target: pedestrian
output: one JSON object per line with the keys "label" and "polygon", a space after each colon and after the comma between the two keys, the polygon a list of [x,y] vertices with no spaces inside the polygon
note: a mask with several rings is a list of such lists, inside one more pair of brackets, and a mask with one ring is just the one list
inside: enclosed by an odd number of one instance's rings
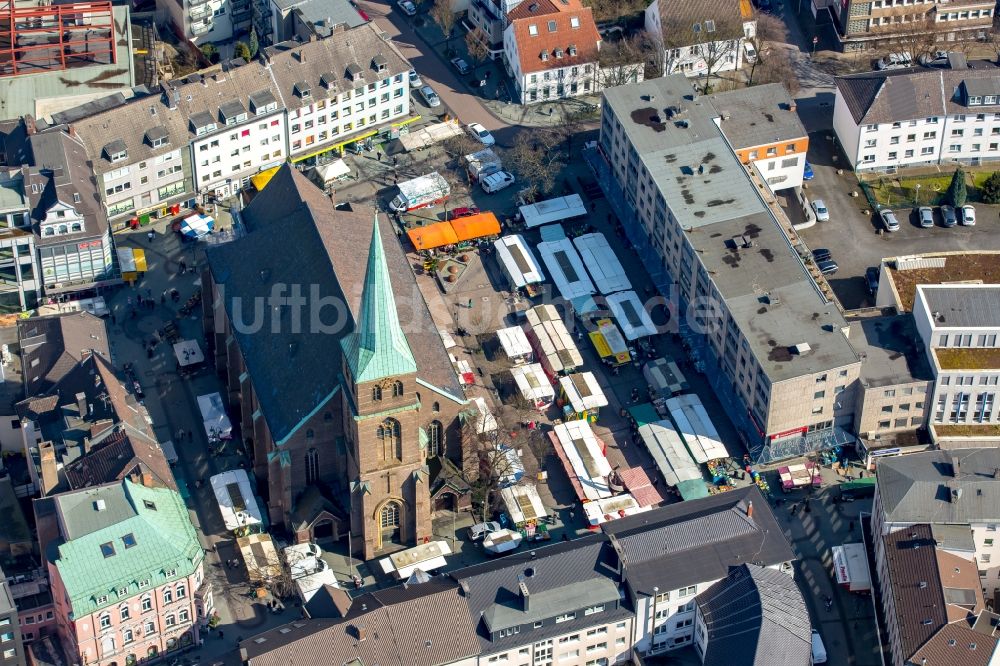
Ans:
{"label": "pedestrian", "polygon": [[155,234],[152,230],[148,232],[147,237],[150,242],[154,241],[155,235]]}
{"label": "pedestrian", "polygon": [[381,151],[377,151],[377,159],[380,163],[382,159],[382,153]]}
{"label": "pedestrian", "polygon": [[224,633],[222,629],[220,629],[219,632],[219,639],[223,639],[224,637]]}
{"label": "pedestrian", "polygon": [[392,159],[393,167],[397,167],[398,165],[398,157],[394,155]]}
{"label": "pedestrian", "polygon": [[849,531],[853,533],[854,527],[854,522],[853,520],[849,522]]}
{"label": "pedestrian", "polygon": [[863,479],[864,477],[864,470],[861,470],[859,473],[859,479]]}

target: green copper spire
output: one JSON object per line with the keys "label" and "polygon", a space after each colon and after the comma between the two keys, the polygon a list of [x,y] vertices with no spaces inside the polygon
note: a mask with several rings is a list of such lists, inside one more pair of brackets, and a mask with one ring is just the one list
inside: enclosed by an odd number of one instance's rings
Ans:
{"label": "green copper spire", "polygon": [[378,216],[376,211],[358,319],[355,328],[341,343],[355,382],[360,383],[416,372],[416,363],[400,325],[383,247]]}

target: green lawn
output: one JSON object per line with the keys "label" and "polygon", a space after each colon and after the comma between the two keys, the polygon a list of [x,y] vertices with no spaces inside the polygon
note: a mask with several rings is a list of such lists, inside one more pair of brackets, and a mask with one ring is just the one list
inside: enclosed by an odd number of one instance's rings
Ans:
{"label": "green lawn", "polygon": [[943,202],[943,198],[950,184],[951,176],[940,175],[927,177],[898,179],[887,177],[869,182],[880,205],[885,206],[908,206],[917,204],[918,189],[916,186],[919,184],[919,205],[938,205]]}

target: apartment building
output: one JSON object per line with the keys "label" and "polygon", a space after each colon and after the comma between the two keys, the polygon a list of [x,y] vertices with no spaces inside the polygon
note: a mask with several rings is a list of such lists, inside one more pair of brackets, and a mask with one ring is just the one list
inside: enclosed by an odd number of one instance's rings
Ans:
{"label": "apartment building", "polygon": [[949,550],[962,555],[976,567],[983,593],[991,599],[1000,591],[1000,541],[997,537],[997,527],[1000,521],[1000,448],[936,450],[879,460],[872,523],[877,565],[883,568],[886,555],[882,537],[898,532],[907,532],[915,524],[928,523],[936,540],[950,543]]}
{"label": "apartment building", "polygon": [[932,41],[940,43],[982,39],[990,32],[996,3],[980,0],[964,0],[957,2],[937,0],[847,0],[843,2],[815,2],[818,11],[820,7],[828,8],[841,49],[845,51],[855,51],[900,48],[899,45],[929,37]]}
{"label": "apartment building", "polygon": [[279,44],[264,51],[266,65],[274,79],[286,114],[288,150],[293,162],[316,163],[348,143],[377,134],[382,127],[403,125],[410,112],[408,71],[412,68],[393,42],[383,37],[380,29],[373,23],[365,23],[353,29],[340,31],[330,38],[298,43]]}
{"label": "apartment building", "polygon": [[925,354],[935,378],[933,394],[930,398],[932,435],[942,448],[984,445],[995,446],[1000,439],[1000,416],[996,408],[1000,378],[1000,347],[997,342],[1000,331],[1000,286],[972,284],[917,285],[913,308],[913,316]]}
{"label": "apartment building", "polygon": [[27,174],[21,168],[4,173],[0,172],[0,311],[21,311],[36,307],[40,294],[40,279],[38,267],[38,257],[32,230],[29,201],[25,191],[25,179]]}
{"label": "apartment building", "polygon": [[[754,564],[747,563],[730,568],[727,576],[704,591],[696,598],[695,646],[704,666],[768,666],[777,663],[801,666],[812,666],[811,621],[802,594],[791,575]],[[753,636],[755,640],[747,641],[748,636]]]}
{"label": "apartment building", "polygon": [[504,32],[509,25],[508,14],[525,0],[480,0],[470,3],[463,22],[466,28],[471,31],[478,28],[486,36],[490,59],[502,58],[504,51]]}
{"label": "apartment building", "polygon": [[591,8],[582,6],[578,0],[533,0],[522,2],[507,14],[507,26],[504,30],[504,64],[514,83],[517,96],[521,105],[598,93],[601,88],[598,57],[601,41]]}
{"label": "apartment building", "polygon": [[744,563],[737,554],[755,552],[754,559],[759,566],[775,569],[791,577],[793,554],[765,500],[754,486],[711,497],[679,503],[634,516],[605,523],[602,528],[610,537],[619,557],[625,597],[635,614],[633,648],[642,655],[655,655],[692,644],[695,639],[696,598],[729,574],[729,567]]}
{"label": "apartment building", "polygon": [[956,543],[927,524],[915,524],[880,537],[882,557],[878,560],[877,570],[891,662],[895,666],[908,666],[912,664],[993,664],[997,656],[998,637],[995,632],[996,616],[986,611],[983,592],[979,585],[975,561],[964,553],[955,552]]}
{"label": "apartment building", "polygon": [[369,19],[361,16],[357,7],[347,0],[255,0],[253,25],[257,32],[261,45],[266,46],[291,40],[308,41],[312,38],[324,39],[330,36],[335,29],[345,28],[350,29],[367,23]]}
{"label": "apartment building", "polygon": [[0,571],[0,666],[23,666],[27,663],[18,620],[18,609],[2,568]]}
{"label": "apartment building", "polygon": [[675,319],[724,398],[755,459],[773,460],[800,455],[809,450],[853,442],[854,397],[861,364],[847,337],[848,325],[833,302],[820,289],[785,235],[774,209],[768,207],[726,137],[712,98],[694,95],[690,82],[680,74],[605,90],[597,169],[608,171],[609,195],[620,208],[619,217],[656,285],[679,307]]}
{"label": "apartment building", "polygon": [[238,30],[250,30],[252,15],[252,0],[157,0],[157,13],[173,26],[178,35],[198,46],[207,43],[222,42],[233,38]]}
{"label": "apartment building", "polygon": [[797,113],[796,103],[782,84],[772,83],[718,93],[711,95],[711,103],[718,113],[717,121],[724,135],[743,165],[753,165],[761,180],[773,191],[801,187],[809,142],[808,134]]}
{"label": "apartment building", "polygon": [[742,66],[745,56],[744,48],[745,40],[755,35],[756,27],[752,6],[749,0],[714,0],[684,1],[654,0],[644,11],[644,28],[646,33],[658,41],[662,49],[662,71],[668,74],[681,73],[689,77],[705,76],[738,69]]}
{"label": "apartment building", "polygon": [[834,111],[834,130],[852,168],[858,171],[892,172],[909,166],[979,164],[1000,159],[1000,70],[986,69],[948,70],[944,69],[862,73],[837,78]]}
{"label": "apartment building", "polygon": [[36,501],[36,515],[40,520],[39,535],[52,534],[54,538],[42,548],[51,552],[48,565],[59,635],[65,651],[80,663],[101,666],[150,659],[199,642],[200,626],[211,612],[211,602],[199,609],[194,602],[204,586],[203,551],[189,518],[185,502],[174,489],[146,487],[126,479],[120,482],[63,493]]}
{"label": "apartment building", "polygon": [[503,559],[462,569],[452,574],[466,592],[469,608],[480,644],[479,663],[518,666],[564,664],[595,666],[629,662],[634,632],[632,610],[619,593],[619,563],[613,544],[605,534],[598,534],[532,551],[522,550]]}

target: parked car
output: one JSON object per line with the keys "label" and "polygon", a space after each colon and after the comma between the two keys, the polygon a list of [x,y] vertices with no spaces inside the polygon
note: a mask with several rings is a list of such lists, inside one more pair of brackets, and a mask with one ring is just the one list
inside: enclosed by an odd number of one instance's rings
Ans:
{"label": "parked car", "polygon": [[876,64],[876,69],[883,71],[906,68],[912,66],[913,62],[910,52],[902,51],[903,52],[891,53],[880,59]]}
{"label": "parked car", "polygon": [[490,521],[476,524],[470,527],[467,534],[469,539],[472,541],[479,541],[488,534],[498,531],[502,529],[501,525],[497,522]]}
{"label": "parked car", "polygon": [[812,207],[818,221],[829,221],[830,219],[829,212],[822,199],[817,199],[812,202]]}
{"label": "parked car", "polygon": [[892,210],[888,209],[883,209],[879,211],[880,218],[887,232],[894,232],[899,230],[900,226],[897,218]]}
{"label": "parked car", "polygon": [[976,222],[975,215],[975,208],[971,205],[967,204],[960,207],[960,221],[963,226],[974,226]]}
{"label": "parked car", "polygon": [[448,212],[447,219],[451,220],[470,216],[480,214],[480,208],[472,206],[474,207],[458,207]]}
{"label": "parked car", "polygon": [[426,85],[419,89],[420,95],[428,106],[432,108],[437,107],[441,105],[440,99],[435,91],[430,86]]}
{"label": "parked car", "polygon": [[947,66],[949,63],[948,58],[949,52],[940,50],[932,54],[923,54],[918,59],[919,64],[926,67],[940,67]]}
{"label": "parked car", "polygon": [[409,77],[409,84],[411,88],[422,88],[423,84],[422,80],[415,70],[410,70],[408,77]]}
{"label": "parked car", "polygon": [[480,184],[483,190],[488,194],[496,193],[515,183],[515,177],[508,172],[500,171],[484,177],[480,180]]}
{"label": "parked car", "polygon": [[957,225],[957,216],[954,207],[947,205],[942,205],[940,209],[941,210],[942,222],[943,226],[949,228]]}
{"label": "parked car", "polygon": [[818,665],[827,663],[827,653],[821,637],[816,630],[812,630],[811,639],[812,649],[812,664]]}
{"label": "parked car", "polygon": [[829,249],[823,248],[819,248],[812,251],[812,256],[814,261],[817,262],[823,261],[831,259],[832,255]]}
{"label": "parked car", "polygon": [[744,42],[745,60],[748,63],[753,64],[757,59],[757,54],[756,50],[753,45],[748,42]]}
{"label": "parked car", "polygon": [[930,228],[934,226],[933,209],[927,206],[918,207],[918,217],[919,223],[922,228]]}
{"label": "parked car", "polygon": [[870,293],[873,295],[877,292],[879,284],[880,271],[878,267],[870,267],[866,269],[865,277],[866,285]]}
{"label": "parked car", "polygon": [[814,177],[814,173],[810,164],[807,160],[804,165],[803,178],[805,180],[812,180]]}
{"label": "parked car", "polygon": [[464,59],[460,58],[453,58],[450,62],[457,70],[460,74],[464,75],[469,73],[473,70]]}
{"label": "parked car", "polygon": [[817,266],[820,270],[823,275],[831,275],[835,273],[840,269],[837,263],[831,259],[830,259],[817,262]]}
{"label": "parked car", "polygon": [[487,146],[493,146],[495,143],[495,139],[489,131],[479,123],[470,123],[467,128],[470,134],[481,143]]}
{"label": "parked car", "polygon": [[404,13],[409,16],[415,16],[417,12],[416,5],[410,0],[398,0],[397,4]]}

